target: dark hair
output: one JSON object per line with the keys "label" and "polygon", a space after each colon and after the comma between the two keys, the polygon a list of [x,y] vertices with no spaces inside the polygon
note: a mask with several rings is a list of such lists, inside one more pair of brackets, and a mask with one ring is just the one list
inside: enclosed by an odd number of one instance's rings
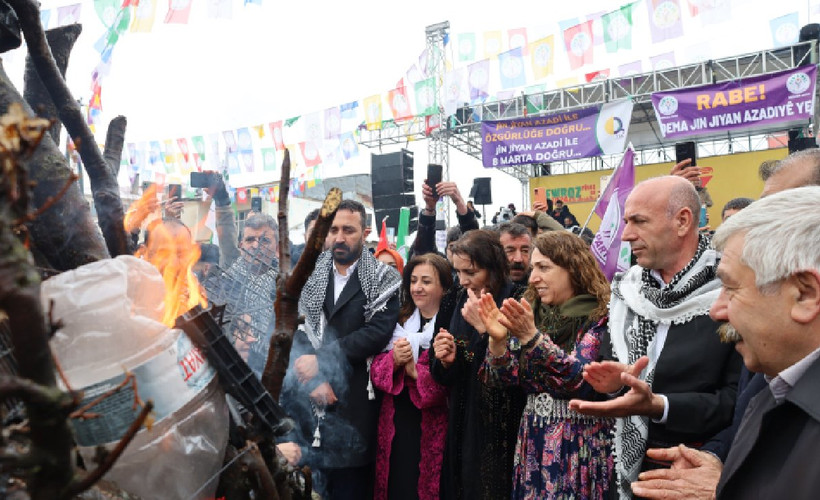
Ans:
{"label": "dark hair", "polygon": [[348,210],[354,212],[359,212],[361,219],[361,226],[363,230],[366,226],[366,212],[365,208],[363,204],[355,200],[347,199],[343,199],[338,206],[337,211],[342,210]]}
{"label": "dark hair", "polygon": [[304,227],[306,233],[310,224],[310,223],[318,218],[320,212],[320,208],[317,208],[308,213],[304,220]]}
{"label": "dark hair", "polygon": [[489,276],[488,285],[491,294],[497,295],[509,279],[509,263],[499,239],[499,233],[486,229],[469,230],[451,248],[452,253],[468,259],[477,268],[486,270]]}
{"label": "dark hair", "polygon": [[[543,255],[548,258],[555,264],[569,273],[571,286],[575,295],[586,294],[594,296],[597,301],[597,306],[591,315],[593,319],[599,319],[607,314],[610,295],[610,286],[599,266],[588,245],[579,237],[567,231],[551,231],[540,235],[535,240],[535,248]],[[539,296],[531,284],[523,296],[533,305]]]}
{"label": "dark hair", "polygon": [[521,226],[534,238],[538,233],[538,225],[536,219],[530,216],[522,214],[518,214],[513,218],[511,222],[504,222],[499,227],[499,234],[509,234],[514,237],[519,237],[526,234],[516,227],[510,227],[513,226]]}
{"label": "dark hair", "polygon": [[751,198],[741,197],[731,199],[731,200],[725,204],[721,212],[721,218],[724,218],[726,210],[741,210],[745,208],[755,201]]}
{"label": "dark hair", "polygon": [[219,247],[217,245],[206,243],[202,243],[200,246],[201,253],[199,261],[217,264],[219,263],[220,255]]}
{"label": "dark hair", "polygon": [[446,237],[446,244],[449,244],[453,242],[458,240],[462,236],[462,232],[459,226],[453,226],[447,230]]}
{"label": "dark hair", "polygon": [[401,298],[402,304],[399,313],[398,320],[399,324],[403,324],[413,313],[415,309],[415,305],[412,300],[411,291],[411,278],[413,271],[418,265],[425,264],[431,265],[436,271],[440,285],[445,293],[453,286],[452,267],[446,259],[435,253],[426,253],[426,254],[414,256],[405,266],[403,272],[403,278],[401,288]]}

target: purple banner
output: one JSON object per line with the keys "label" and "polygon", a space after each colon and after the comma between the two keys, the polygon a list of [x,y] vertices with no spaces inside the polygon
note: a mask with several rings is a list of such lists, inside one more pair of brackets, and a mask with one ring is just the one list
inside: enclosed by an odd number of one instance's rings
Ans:
{"label": "purple banner", "polygon": [[633,108],[632,100],[624,100],[606,104],[557,114],[503,121],[486,121],[482,123],[482,159],[484,167],[500,167],[557,161],[619,153],[623,151]]}
{"label": "purple banner", "polygon": [[687,89],[652,94],[652,102],[663,136],[668,139],[675,139],[711,135],[718,132],[772,128],[776,126],[786,128],[799,123],[806,123],[813,115],[817,67],[812,65],[773,74],[750,78],[737,82],[730,82]]}

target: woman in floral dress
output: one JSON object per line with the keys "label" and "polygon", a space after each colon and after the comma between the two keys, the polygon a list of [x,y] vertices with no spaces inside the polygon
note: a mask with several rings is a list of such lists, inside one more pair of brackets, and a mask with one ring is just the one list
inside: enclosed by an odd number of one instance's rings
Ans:
{"label": "woman in floral dress", "polygon": [[611,419],[585,416],[568,409],[568,399],[589,397],[582,375],[584,365],[598,358],[601,340],[606,329],[609,286],[587,245],[579,237],[567,232],[548,232],[537,237],[531,260],[532,270],[527,291],[521,301],[506,299],[499,310],[491,296],[484,294],[481,299],[480,315],[491,338],[481,374],[487,384],[521,387],[528,395],[519,431],[513,474],[512,499],[598,499],[606,497],[613,470],[611,431],[615,422]]}

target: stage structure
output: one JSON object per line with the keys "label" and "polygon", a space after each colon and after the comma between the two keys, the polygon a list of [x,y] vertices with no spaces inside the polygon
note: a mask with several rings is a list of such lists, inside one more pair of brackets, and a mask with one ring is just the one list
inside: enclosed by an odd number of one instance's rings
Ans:
{"label": "stage structure", "polygon": [[[675,90],[736,80],[783,71],[818,62],[818,40],[813,39],[790,46],[772,49],[629,76],[608,79],[577,86],[521,95],[511,99],[461,107],[451,116],[443,116],[443,83],[446,52],[442,41],[450,24],[445,22],[427,27],[427,46],[432,60],[427,64],[435,70],[439,116],[442,126],[430,133],[424,116],[400,122],[386,121],[378,130],[363,130],[360,143],[373,148],[391,145],[403,145],[412,140],[429,140],[428,149],[432,163],[434,158],[444,165],[445,179],[448,179],[448,145],[481,161],[481,120],[504,120],[553,114],[629,98],[633,100],[634,106],[627,140],[633,144],[637,152],[636,163],[641,164],[671,161],[674,157],[674,141],[662,138],[650,97],[655,92]],[[497,168],[521,181],[524,200],[529,201],[529,178],[545,175],[582,172],[615,168],[621,155],[613,155],[549,163],[499,167]],[[697,139],[699,157],[747,151],[770,149],[770,139],[785,132],[781,126],[747,133],[723,133]],[[818,136],[818,105],[814,111],[812,136]]]}

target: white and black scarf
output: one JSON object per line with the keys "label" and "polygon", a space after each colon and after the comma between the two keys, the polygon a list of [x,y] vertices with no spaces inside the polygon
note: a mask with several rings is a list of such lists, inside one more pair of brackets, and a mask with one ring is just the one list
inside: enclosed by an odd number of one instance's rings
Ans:
{"label": "white and black scarf", "polygon": [[[323,310],[323,306],[329,282],[333,272],[333,261],[331,251],[327,250],[322,253],[317,260],[314,271],[308,279],[302,290],[298,306],[299,313],[305,317],[305,333],[315,350],[322,346],[326,320]],[[364,250],[359,260],[356,270],[363,292],[368,299],[364,309],[364,321],[369,321],[376,313],[385,309],[389,300],[397,293],[401,284],[401,276],[395,269],[376,260],[369,251]]]}
{"label": "white and black scarf", "polygon": [[[617,274],[613,280],[609,327],[613,354],[618,361],[631,365],[642,356],[650,355],[649,364],[639,378],[652,385],[657,358],[653,356],[656,339],[655,334],[659,324],[683,324],[695,317],[707,314],[720,291],[721,283],[715,276],[719,258],[717,252],[709,247],[710,240],[701,234],[696,253],[690,262],[663,288],[651,274],[651,270],[635,266],[624,273]],[[617,419],[615,433],[616,469],[618,476],[618,489],[620,498],[631,498],[630,483],[636,481],[646,449],[648,430],[648,418],[641,415]]]}

